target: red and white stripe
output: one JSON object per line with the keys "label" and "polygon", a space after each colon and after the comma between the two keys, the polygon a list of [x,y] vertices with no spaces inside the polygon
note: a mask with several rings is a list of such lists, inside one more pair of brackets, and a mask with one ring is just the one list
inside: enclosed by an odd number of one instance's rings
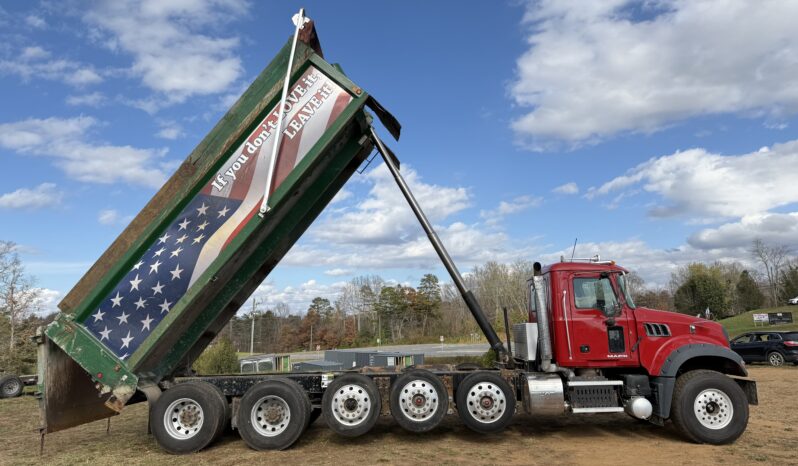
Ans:
{"label": "red and white stripe", "polygon": [[[231,181],[220,191],[214,191],[212,184],[214,178],[200,191],[205,194],[233,199],[242,200],[241,206],[228,214],[228,219],[207,241],[201,252],[189,283],[190,287],[246,224],[259,210],[265,188],[275,134],[271,134],[236,174],[236,180]],[[310,100],[322,86],[326,85],[334,90],[292,139],[283,135],[277,162],[273,174],[272,193],[301,161],[352,100],[352,96],[312,66],[293,84],[295,85],[314,72],[320,77],[307,91],[284,117],[284,122],[290,122]],[[245,151],[245,144],[241,144],[217,173],[223,175]],[[263,131],[262,125],[269,120],[277,121],[276,105],[246,140],[251,141]]]}

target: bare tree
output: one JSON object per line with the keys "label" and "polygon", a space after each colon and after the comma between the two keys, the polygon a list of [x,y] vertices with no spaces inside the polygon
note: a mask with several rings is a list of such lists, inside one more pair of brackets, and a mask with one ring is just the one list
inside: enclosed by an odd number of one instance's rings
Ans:
{"label": "bare tree", "polygon": [[768,291],[772,306],[778,305],[778,281],[782,268],[788,263],[790,251],[789,247],[783,245],[773,246],[766,245],[760,238],[754,240],[750,251],[753,258],[759,261],[764,269],[768,284]]}
{"label": "bare tree", "polygon": [[33,279],[25,274],[23,265],[15,250],[16,246],[13,242],[0,241],[0,313],[9,320],[9,355],[13,360],[17,344],[16,340],[17,326],[41,303],[41,289],[35,288]]}

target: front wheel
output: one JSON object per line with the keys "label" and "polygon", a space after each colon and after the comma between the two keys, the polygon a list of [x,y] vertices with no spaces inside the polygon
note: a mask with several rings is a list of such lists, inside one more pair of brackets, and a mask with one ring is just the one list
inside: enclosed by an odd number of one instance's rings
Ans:
{"label": "front wheel", "polygon": [[783,365],[785,361],[784,356],[780,353],[775,351],[768,354],[768,361],[770,365],[774,367],[778,367]]}
{"label": "front wheel", "polygon": [[706,443],[718,445],[732,443],[743,433],[747,426],[749,414],[747,398],[740,386],[730,378],[718,372],[706,370],[696,370],[685,373],[678,378],[675,385],[671,417],[678,430],[687,438],[698,443]]}

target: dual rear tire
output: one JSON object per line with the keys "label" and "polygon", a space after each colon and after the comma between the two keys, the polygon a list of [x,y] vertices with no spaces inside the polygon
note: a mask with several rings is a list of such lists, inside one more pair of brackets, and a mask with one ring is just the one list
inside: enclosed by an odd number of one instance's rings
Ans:
{"label": "dual rear tire", "polygon": [[149,420],[152,432],[158,444],[166,451],[173,454],[182,454],[196,452],[206,447],[219,437],[224,431],[229,414],[229,404],[221,391],[215,386],[206,382],[196,382],[192,381],[179,384],[165,391],[152,406]]}

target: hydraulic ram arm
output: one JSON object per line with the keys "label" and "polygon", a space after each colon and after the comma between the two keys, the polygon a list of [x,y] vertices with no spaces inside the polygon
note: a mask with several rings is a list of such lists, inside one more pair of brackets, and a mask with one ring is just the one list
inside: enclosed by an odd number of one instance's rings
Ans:
{"label": "hydraulic ram arm", "polygon": [[494,329],[488,320],[472,292],[468,290],[461,275],[435,231],[400,173],[395,159],[392,153],[384,144],[378,136],[374,128],[370,126],[371,137],[389,170],[393,176],[399,188],[413,211],[460,293],[470,311],[495,352],[499,361],[503,363],[510,363],[507,351]]}

